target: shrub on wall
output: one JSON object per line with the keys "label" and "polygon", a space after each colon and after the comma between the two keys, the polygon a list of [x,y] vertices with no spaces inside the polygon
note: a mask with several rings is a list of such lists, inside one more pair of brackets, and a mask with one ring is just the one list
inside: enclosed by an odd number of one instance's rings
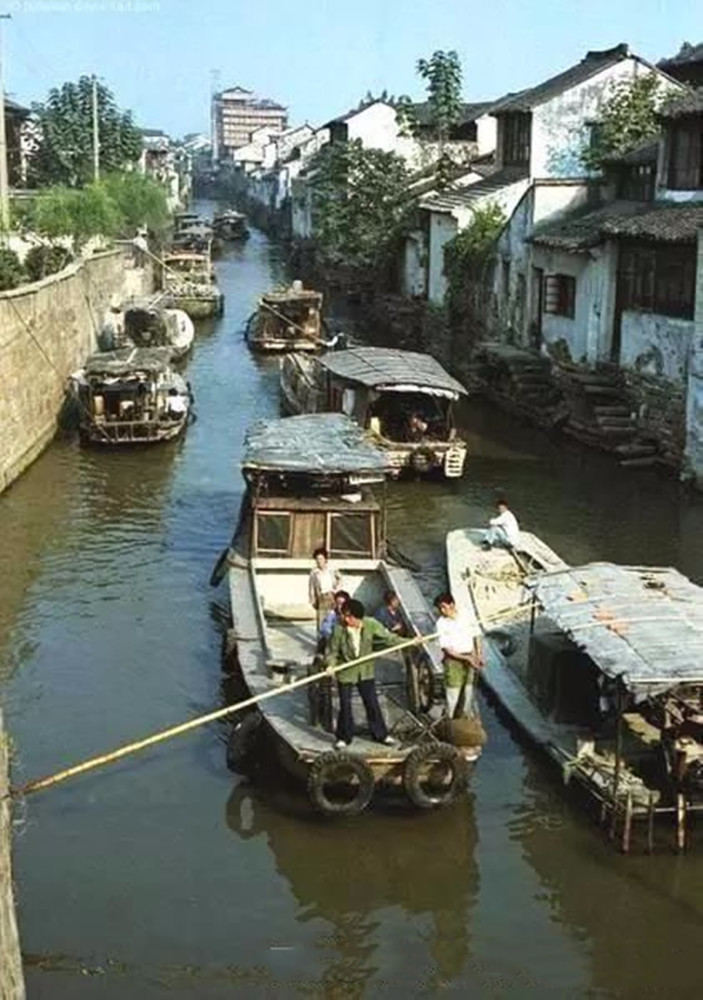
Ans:
{"label": "shrub on wall", "polygon": [[12,289],[16,288],[27,280],[27,276],[18,256],[14,251],[6,248],[0,248],[0,291]]}
{"label": "shrub on wall", "polygon": [[29,280],[34,281],[40,280],[63,269],[73,260],[73,255],[66,247],[43,244],[31,248],[26,256],[24,264]]}

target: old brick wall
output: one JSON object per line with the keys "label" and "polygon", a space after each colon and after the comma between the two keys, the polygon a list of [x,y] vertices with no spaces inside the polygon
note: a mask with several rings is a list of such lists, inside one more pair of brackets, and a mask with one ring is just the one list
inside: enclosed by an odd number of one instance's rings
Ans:
{"label": "old brick wall", "polygon": [[[54,435],[65,396],[66,379],[96,349],[96,338],[105,311],[113,295],[121,295],[129,284],[134,291],[135,277],[141,273],[132,269],[130,256],[119,249],[95,255],[39,282],[0,294],[0,492],[12,482],[40,453]],[[144,271],[143,282],[151,277]]]}
{"label": "old brick wall", "polygon": [[9,800],[5,798],[8,788],[8,770],[7,741],[0,713],[0,1000],[23,1000],[25,993],[14,904],[11,863],[11,821]]}

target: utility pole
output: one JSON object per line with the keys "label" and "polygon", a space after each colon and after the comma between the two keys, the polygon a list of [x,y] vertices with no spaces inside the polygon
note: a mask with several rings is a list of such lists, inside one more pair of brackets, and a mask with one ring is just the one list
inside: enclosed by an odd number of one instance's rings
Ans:
{"label": "utility pole", "polygon": [[95,73],[92,76],[92,135],[93,157],[93,175],[95,183],[99,181],[100,169],[99,137],[98,104],[97,79]]}
{"label": "utility pole", "polygon": [[0,227],[4,236],[8,234],[10,226],[9,190],[5,110],[5,101],[2,42],[2,21],[11,19],[11,14],[0,14]]}

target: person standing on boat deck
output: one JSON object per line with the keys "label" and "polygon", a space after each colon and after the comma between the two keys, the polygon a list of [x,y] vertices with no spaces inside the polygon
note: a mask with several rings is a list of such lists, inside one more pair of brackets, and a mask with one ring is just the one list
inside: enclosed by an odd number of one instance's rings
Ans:
{"label": "person standing on boat deck", "polygon": [[386,590],[383,596],[383,603],[374,614],[375,619],[391,632],[402,635],[405,629],[404,623],[400,609],[400,600],[394,591]]}
{"label": "person standing on boat deck", "polygon": [[484,549],[494,546],[509,548],[516,548],[520,541],[520,531],[517,519],[509,508],[506,499],[500,498],[496,504],[498,515],[490,519],[490,527],[486,532],[483,544]]}
{"label": "person standing on boat deck", "polygon": [[473,714],[473,702],[476,671],[482,667],[481,632],[476,618],[468,613],[459,612],[452,595],[444,592],[436,598],[434,603],[441,615],[436,624],[436,630],[443,657],[447,711],[449,718],[454,718],[463,694],[464,696],[463,715]]}
{"label": "person standing on boat deck", "polygon": [[316,564],[309,577],[309,592],[310,602],[317,612],[317,622],[318,632],[324,618],[334,607],[334,593],[339,587],[341,580],[340,574],[329,564],[329,558],[327,550],[323,547],[319,547],[312,554]]}
{"label": "person standing on boat deck", "polygon": [[[338,672],[337,677],[340,703],[336,729],[336,749],[344,749],[351,744],[355,732],[352,711],[352,696],[355,684],[362,699],[373,739],[387,746],[393,746],[397,743],[389,734],[379,703],[375,683],[375,661],[371,660]],[[334,667],[370,654],[375,644],[390,648],[403,640],[391,632],[373,618],[366,617],[364,604],[351,598],[344,606],[341,614],[342,622],[334,628],[325,661],[330,673]]]}
{"label": "person standing on boat deck", "polygon": [[324,648],[329,641],[336,625],[340,624],[342,620],[341,615],[342,609],[347,602],[351,599],[351,595],[347,592],[343,590],[337,590],[334,595],[334,607],[326,615],[320,624],[319,631],[320,640]]}

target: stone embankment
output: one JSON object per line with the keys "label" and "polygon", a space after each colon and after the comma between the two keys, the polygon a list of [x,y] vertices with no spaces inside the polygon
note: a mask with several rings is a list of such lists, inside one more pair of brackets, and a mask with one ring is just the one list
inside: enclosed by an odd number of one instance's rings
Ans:
{"label": "stone embankment", "polygon": [[0,493],[38,456],[54,435],[65,398],[67,377],[95,350],[103,316],[113,297],[146,292],[151,288],[151,270],[132,267],[131,251],[111,250],[94,255],[38,282],[0,293]]}
{"label": "stone embankment", "polygon": [[14,902],[11,861],[11,810],[10,801],[7,797],[8,787],[8,754],[7,739],[4,729],[2,717],[0,712],[0,1000],[23,1000],[25,993]]}

